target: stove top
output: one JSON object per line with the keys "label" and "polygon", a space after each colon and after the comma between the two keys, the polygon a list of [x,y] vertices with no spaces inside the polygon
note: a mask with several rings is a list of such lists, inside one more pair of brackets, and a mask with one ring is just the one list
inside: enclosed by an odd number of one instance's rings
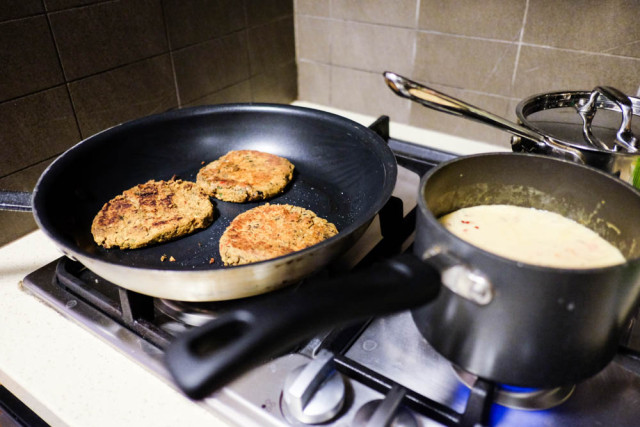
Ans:
{"label": "stove top", "polygon": [[[318,335],[257,368],[205,399],[205,406],[239,425],[279,426],[318,423],[325,425],[399,425],[406,426],[464,425],[529,426],[552,425],[637,425],[640,413],[640,328],[632,324],[616,359],[597,375],[577,385],[551,390],[515,389],[475,377],[453,366],[429,345],[415,326],[409,312],[401,312],[394,315],[370,319]],[[62,258],[28,275],[23,283],[25,289],[67,317],[87,328],[163,378],[172,381],[163,363],[164,350],[176,335],[242,304],[242,300],[226,303],[186,303],[156,299],[120,288],[104,280],[74,261]],[[388,138],[388,118],[382,118],[370,126],[387,138],[400,166],[398,182],[391,199],[358,243],[322,275],[372,262],[409,249],[411,245],[419,176],[438,163],[453,158],[452,154]]]}

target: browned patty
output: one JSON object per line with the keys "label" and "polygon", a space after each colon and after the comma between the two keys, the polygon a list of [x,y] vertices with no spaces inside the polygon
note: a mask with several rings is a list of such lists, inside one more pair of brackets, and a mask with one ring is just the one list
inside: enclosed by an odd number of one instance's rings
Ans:
{"label": "browned patty", "polygon": [[335,225],[317,216],[314,212],[297,206],[287,205],[266,204],[249,210],[237,216],[225,231],[220,240],[220,254],[225,265],[240,265],[270,259],[309,247],[337,234],[338,230]]}
{"label": "browned patty", "polygon": [[202,168],[197,175],[197,182],[207,194],[221,200],[231,202],[242,202],[266,199],[282,192],[293,176],[294,165],[286,159],[275,155],[253,150],[239,150],[230,152]]}
{"label": "browned patty", "polygon": [[93,220],[91,231],[97,244],[107,248],[118,247],[122,249],[132,249],[177,238],[210,225],[213,219],[214,208],[208,197],[196,183],[181,180],[161,181],[150,180],[125,191],[105,204]]}

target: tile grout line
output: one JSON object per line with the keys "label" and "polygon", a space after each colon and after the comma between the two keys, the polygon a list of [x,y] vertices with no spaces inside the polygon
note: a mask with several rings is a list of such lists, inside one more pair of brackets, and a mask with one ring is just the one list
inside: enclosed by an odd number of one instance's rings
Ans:
{"label": "tile grout line", "polygon": [[[58,41],[53,30],[53,26],[51,22],[50,12],[47,11],[46,3],[42,2],[45,9],[45,14],[47,25],[52,42],[53,42],[56,55],[62,74],[63,81],[62,85],[64,85],[73,116],[77,131],[80,138],[83,139],[83,134],[77,112],[76,106],[71,92],[70,81],[67,76],[67,72],[61,57]],[[43,92],[43,90],[39,90],[37,93]]]}
{"label": "tile grout line", "polygon": [[512,94],[515,89],[515,84],[521,51],[523,43],[524,33],[527,20],[529,5],[529,0],[526,0],[525,5],[525,9],[521,28],[517,44],[516,57],[514,63],[514,67],[511,81],[510,94]]}
{"label": "tile grout line", "polygon": [[[413,32],[413,44],[412,48],[411,69],[411,78],[415,74],[418,51],[417,43],[418,45],[419,24],[420,10],[421,4],[421,0],[416,0],[415,7],[414,27]],[[417,107],[414,102],[409,102],[407,108],[407,122],[408,124],[411,120],[413,110]]]}
{"label": "tile grout line", "polygon": [[164,2],[160,6],[161,10],[164,28],[165,38],[167,45],[173,80],[175,98],[177,104],[177,108],[182,108],[182,102],[180,92],[175,65],[174,52],[173,48],[169,34],[169,27]]}
{"label": "tile grout line", "polygon": [[[332,91],[333,86],[334,68],[335,66],[333,62],[333,49],[334,35],[335,31],[330,28],[329,41],[329,75],[328,104],[333,106],[333,89]],[[333,0],[329,0],[329,17],[332,18],[333,16]]]}
{"label": "tile grout line", "polygon": [[412,52],[412,63],[411,61],[412,74],[415,70],[417,55],[417,36],[418,32],[419,20],[421,2],[420,0],[416,0],[416,5],[414,21],[414,34]]}

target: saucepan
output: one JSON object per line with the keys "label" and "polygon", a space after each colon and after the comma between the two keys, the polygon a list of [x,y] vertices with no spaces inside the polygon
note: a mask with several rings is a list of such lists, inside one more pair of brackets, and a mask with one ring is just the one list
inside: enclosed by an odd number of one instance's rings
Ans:
{"label": "saucepan", "polygon": [[511,141],[513,152],[529,152],[567,159],[598,168],[640,188],[639,142],[635,135],[640,132],[640,99],[628,96],[613,87],[599,86],[592,91],[561,91],[535,95],[522,100],[516,108],[517,124],[482,109],[392,72],[385,72],[384,77],[387,84],[396,94],[438,111],[483,123],[513,134]]}
{"label": "saucepan", "polygon": [[[179,387],[192,398],[203,398],[249,369],[279,354],[302,340],[333,326],[372,316],[410,309],[417,328],[434,348],[461,369],[496,382],[523,387],[554,387],[578,382],[600,371],[613,357],[640,295],[640,220],[640,193],[630,185],[602,171],[570,161],[540,155],[516,153],[491,153],[457,158],[437,166],[422,178],[419,191],[415,242],[411,252],[347,275],[305,283],[293,290],[254,302],[249,301],[242,307],[177,337],[167,349],[165,362]],[[602,268],[568,269],[544,267],[505,258],[480,249],[455,236],[438,222],[439,217],[457,209],[482,204],[507,204],[538,208],[558,213],[582,223],[616,246],[625,255],[626,263]]]}

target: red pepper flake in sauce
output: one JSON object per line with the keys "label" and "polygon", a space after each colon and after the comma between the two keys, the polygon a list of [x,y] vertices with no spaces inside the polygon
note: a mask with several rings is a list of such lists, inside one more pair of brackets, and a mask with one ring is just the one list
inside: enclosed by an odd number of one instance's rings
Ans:
{"label": "red pepper flake in sauce", "polygon": [[172,256],[170,256],[169,259],[170,262],[174,262],[176,261],[174,257]]}
{"label": "red pepper flake in sauce", "polygon": [[209,264],[213,264],[215,261],[216,260],[212,257],[211,259],[210,257]]}
{"label": "red pepper flake in sauce", "polygon": [[165,254],[164,254],[160,257],[160,261],[163,262],[167,259],[167,255]]}

